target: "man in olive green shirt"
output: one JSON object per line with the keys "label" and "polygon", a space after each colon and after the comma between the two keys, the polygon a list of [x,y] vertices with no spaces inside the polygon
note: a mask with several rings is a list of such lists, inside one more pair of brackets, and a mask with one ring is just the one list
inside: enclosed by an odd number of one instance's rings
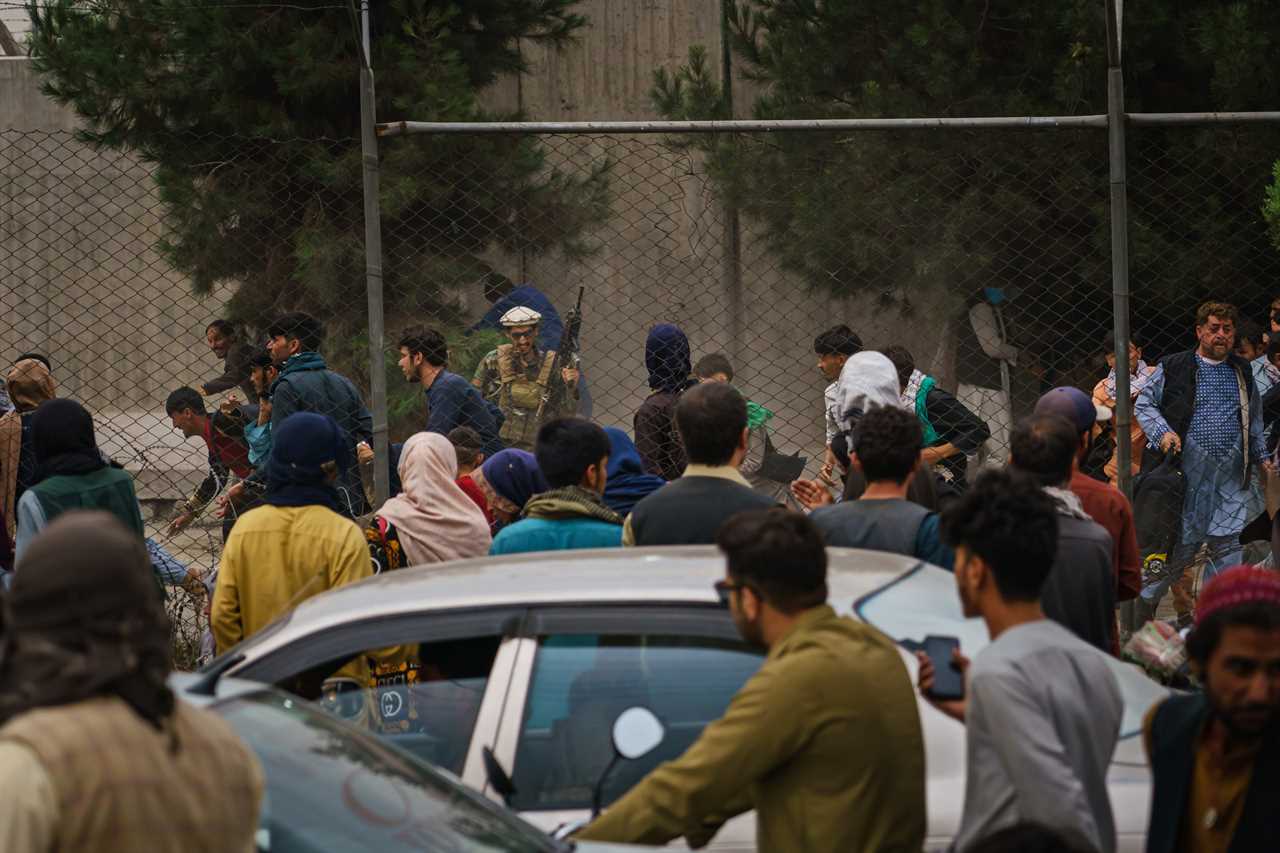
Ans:
{"label": "man in olive green shirt", "polygon": [[739,690],[722,718],[710,724],[682,757],[659,767],[576,836],[582,839],[659,845],[682,835],[693,848],[704,846],[727,819],[754,808],[757,816],[757,848],[764,853],[839,853],[921,851],[926,833],[924,749],[917,702],[902,656],[891,641],[871,627],[837,615],[826,603],[826,552],[819,532],[805,517],[780,509],[743,512],[724,522],[716,541],[727,556],[727,578],[715,585],[745,640],[769,649],[763,667]]}

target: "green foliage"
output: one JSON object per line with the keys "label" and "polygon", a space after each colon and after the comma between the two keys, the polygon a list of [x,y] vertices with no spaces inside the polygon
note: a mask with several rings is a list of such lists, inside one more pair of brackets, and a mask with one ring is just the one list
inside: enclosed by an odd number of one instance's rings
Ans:
{"label": "green foliage", "polygon": [[1263,215],[1268,224],[1270,237],[1276,248],[1280,250],[1280,160],[1277,160],[1273,167],[1273,182],[1266,187],[1263,209]]}
{"label": "green foliage", "polygon": [[[903,307],[964,299],[983,286],[1002,286],[1020,294],[1011,305],[1066,305],[1056,323],[1069,331],[1086,320],[1081,312],[1110,303],[1106,141],[1100,132],[1009,132],[803,133],[679,138],[672,145],[701,149],[722,201],[738,208],[781,266],[818,289],[879,294]],[[736,73],[758,85],[751,113],[758,119],[830,119],[900,117],[1097,114],[1106,112],[1105,4],[1088,0],[1043,4],[1001,0],[973,4],[959,0],[737,0],[728,15]],[[1215,289],[1271,286],[1259,253],[1258,194],[1275,149],[1267,135],[1180,129],[1130,131],[1132,269],[1138,310],[1149,304],[1182,320],[1190,304]],[[1124,36],[1128,110],[1272,109],[1280,79],[1280,21],[1272,2],[1162,1],[1129,15]],[[697,47],[683,67],[655,72],[651,99],[665,118],[717,119],[725,114],[719,71]]]}
{"label": "green foliage", "polygon": [[[280,310],[302,308],[330,321],[331,340],[363,326],[366,311],[359,94],[360,39],[353,4],[323,0],[296,0],[289,5],[146,0],[31,0],[31,54],[50,96],[73,107],[86,123],[83,138],[96,146],[134,151],[153,164],[165,215],[161,251],[203,294],[222,281],[239,285],[231,302],[233,316],[258,326]],[[539,140],[520,136],[434,137],[387,138],[380,143],[384,277],[387,316],[414,316],[445,324],[458,318],[445,290],[474,285],[490,271],[493,249],[508,253],[585,252],[583,228],[608,215],[607,166],[576,178],[551,168]],[[502,76],[525,72],[519,41],[563,45],[586,23],[569,0],[386,0],[372,4],[372,53],[379,119],[470,121],[513,118],[484,111],[477,94]]]}

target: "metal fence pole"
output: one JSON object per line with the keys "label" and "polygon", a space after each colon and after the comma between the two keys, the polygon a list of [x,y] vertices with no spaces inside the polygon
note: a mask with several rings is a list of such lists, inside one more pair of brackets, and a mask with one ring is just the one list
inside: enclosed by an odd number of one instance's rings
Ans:
{"label": "metal fence pole", "polygon": [[1108,131],[1110,170],[1110,230],[1112,254],[1113,324],[1115,349],[1116,401],[1114,424],[1117,448],[1118,486],[1127,496],[1132,497],[1130,436],[1132,417],[1129,376],[1130,300],[1128,240],[1127,179],[1124,90],[1120,45],[1120,22],[1116,13],[1116,0],[1107,0],[1108,98]]}
{"label": "metal fence pole", "polygon": [[380,506],[388,500],[389,484],[388,417],[384,349],[384,329],[381,232],[379,210],[379,167],[375,107],[375,83],[371,66],[369,1],[361,0],[363,60],[360,71],[361,142],[363,165],[363,188],[370,367],[370,388],[373,425],[374,475],[375,505]]}

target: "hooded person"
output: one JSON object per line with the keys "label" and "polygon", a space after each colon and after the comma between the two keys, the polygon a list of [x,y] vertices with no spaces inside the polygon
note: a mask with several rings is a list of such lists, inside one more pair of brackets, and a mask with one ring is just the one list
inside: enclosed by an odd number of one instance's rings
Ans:
{"label": "hooded person", "polygon": [[[881,352],[863,351],[849,357],[842,368],[835,392],[839,415],[839,431],[831,441],[830,447],[847,471],[843,500],[857,500],[866,489],[865,476],[848,464],[850,437],[862,415],[873,407],[901,407],[901,396],[898,373],[892,361]],[[937,493],[933,477],[925,466],[920,466],[908,485],[907,499],[933,511],[937,510]],[[792,484],[792,494],[802,504],[811,509],[831,502],[831,496],[821,484],[810,480],[801,480]]]}
{"label": "hooded person", "polygon": [[34,482],[36,465],[34,441],[31,435],[31,421],[35,411],[41,404],[55,398],[57,388],[48,368],[42,361],[32,358],[18,360],[8,373],[5,384],[9,399],[14,408],[0,417],[0,492],[3,501],[0,505],[8,537],[12,540],[16,533],[16,503]]}
{"label": "hooded person", "polygon": [[514,449],[506,449],[487,459],[471,476],[476,485],[484,492],[487,502],[499,528],[517,519],[532,496],[549,490],[550,486],[542,474],[532,453]]}
{"label": "hooded person", "polygon": [[404,491],[385,502],[364,531],[377,571],[483,556],[488,553],[491,537],[488,523],[482,510],[457,484],[457,455],[448,438],[437,433],[420,432],[410,437],[404,444],[399,463],[399,473]]}
{"label": "hooded person", "polygon": [[223,651],[257,632],[297,603],[316,594],[371,576],[373,572],[364,536],[354,522],[342,515],[336,485],[352,465],[347,435],[330,416],[300,411],[273,428],[273,445],[267,465],[264,504],[241,515],[224,545],[209,619],[217,649]]}
{"label": "hooded person", "polygon": [[141,513],[131,476],[119,467],[108,463],[97,447],[93,419],[89,412],[76,401],[64,398],[46,401],[37,408],[30,421],[36,463],[35,480],[18,501],[17,514],[16,556],[20,561],[27,546],[42,529],[64,512],[75,509],[99,509],[109,512],[142,540],[145,536]]}
{"label": "hooded person", "polygon": [[674,423],[675,404],[683,392],[698,382],[690,376],[692,369],[690,344],[684,332],[673,324],[658,324],[651,329],[646,340],[645,359],[651,393],[636,412],[633,423],[635,442],[646,472],[657,475],[668,481],[679,479],[687,466],[687,457]]}
{"label": "hooded person", "polygon": [[0,648],[0,787],[0,849],[30,851],[60,850],[243,851],[253,849],[263,791],[263,774],[254,756],[219,716],[176,700],[166,683],[170,668],[170,624],[151,574],[148,554],[141,540],[109,512],[72,510],[60,516],[32,542],[19,562],[14,584],[3,605],[5,632]]}
{"label": "hooded person", "polygon": [[605,491],[603,497],[603,502],[615,512],[624,517],[629,514],[638,501],[665,485],[666,481],[657,475],[646,473],[637,447],[623,430],[615,427],[605,427],[604,431],[610,440],[610,450]]}

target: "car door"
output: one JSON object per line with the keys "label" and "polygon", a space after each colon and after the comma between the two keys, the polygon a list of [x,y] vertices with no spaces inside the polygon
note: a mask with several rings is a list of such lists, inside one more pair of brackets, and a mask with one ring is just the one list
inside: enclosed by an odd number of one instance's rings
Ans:
{"label": "car door", "polygon": [[524,609],[507,607],[456,611],[438,611],[361,620],[317,630],[236,669],[235,677],[272,684],[318,703],[333,715],[362,726],[436,766],[463,778],[470,762],[480,763],[480,747],[493,741],[516,660]]}
{"label": "car door", "polygon": [[[650,708],[664,723],[665,737],[657,749],[638,760],[617,762],[601,788],[604,807],[620,797],[660,763],[679,757],[698,737],[705,725],[721,716],[735,693],[763,662],[763,653],[744,644],[726,611],[712,605],[600,606],[531,608],[519,644],[511,686],[499,723],[494,752],[515,783],[510,805],[531,822],[546,829],[589,816],[594,789],[613,756],[611,725],[621,711],[636,705]],[[748,813],[726,823],[708,849],[720,851],[755,851],[755,815]]]}

